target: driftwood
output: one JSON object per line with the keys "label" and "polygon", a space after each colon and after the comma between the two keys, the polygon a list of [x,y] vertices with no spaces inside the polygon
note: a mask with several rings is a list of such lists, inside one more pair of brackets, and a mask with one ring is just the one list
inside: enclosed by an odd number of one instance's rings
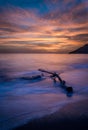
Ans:
{"label": "driftwood", "polygon": [[55,82],[56,82],[56,78],[59,80],[60,84],[60,86],[64,89],[69,93],[72,93],[73,92],[73,88],[69,86],[66,85],[66,81],[62,80],[63,79],[59,76],[60,75],[55,72],[51,72],[41,69],[39,69],[39,71],[44,72],[50,74],[50,78],[51,76],[54,81]]}

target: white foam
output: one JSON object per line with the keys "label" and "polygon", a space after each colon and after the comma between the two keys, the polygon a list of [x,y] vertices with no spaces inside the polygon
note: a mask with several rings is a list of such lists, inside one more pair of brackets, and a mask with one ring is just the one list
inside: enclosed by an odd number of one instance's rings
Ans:
{"label": "white foam", "polygon": [[[29,58],[31,57],[27,57],[27,61],[23,62],[23,57],[20,57],[22,61],[19,62],[19,58],[14,60],[13,65],[14,63],[15,69],[13,68],[14,71],[16,68],[16,71],[12,72],[10,76],[11,76],[11,80],[4,82],[6,81],[1,81],[0,84],[0,129],[3,130],[8,130],[25,123],[31,119],[40,117],[54,112],[62,107],[68,103],[77,101],[88,97],[88,70],[87,58],[83,55],[80,56],[78,55],[72,57],[72,55],[66,56],[67,58],[61,55],[55,55],[53,56],[49,60],[47,54],[44,59],[40,59],[40,57],[35,61],[35,56],[34,59],[34,64],[31,64],[28,59]],[[39,72],[34,70],[40,68],[42,66],[48,70],[58,72],[62,78],[62,79],[66,81],[67,85],[72,86],[74,90],[73,96],[72,97],[68,97],[66,96],[66,92],[61,88],[59,82],[55,84],[49,77],[44,77],[44,78],[31,81],[27,80],[20,79],[20,77],[25,76],[40,74],[42,74]],[[9,56],[10,61],[13,61],[13,56],[11,60]],[[25,55],[25,60],[27,55]],[[84,57],[85,61],[81,59],[83,59]],[[27,69],[27,70],[24,69],[28,68]],[[55,57],[56,59],[53,58]],[[8,62],[9,64],[9,59]]]}

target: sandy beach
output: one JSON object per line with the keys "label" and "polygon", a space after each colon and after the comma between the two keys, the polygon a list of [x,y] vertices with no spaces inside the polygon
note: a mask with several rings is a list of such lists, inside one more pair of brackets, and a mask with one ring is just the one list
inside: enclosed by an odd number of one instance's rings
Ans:
{"label": "sandy beach", "polygon": [[13,130],[34,130],[37,129],[35,130],[39,129],[38,130],[42,129],[40,130],[44,129],[46,130],[47,128],[47,130],[51,129],[55,130],[59,129],[57,130],[65,130],[63,129],[68,130],[88,130],[88,99],[85,99],[74,103],[70,103],[68,104],[58,111],[50,115],[45,116],[41,118],[35,119],[22,126],[16,128]]}

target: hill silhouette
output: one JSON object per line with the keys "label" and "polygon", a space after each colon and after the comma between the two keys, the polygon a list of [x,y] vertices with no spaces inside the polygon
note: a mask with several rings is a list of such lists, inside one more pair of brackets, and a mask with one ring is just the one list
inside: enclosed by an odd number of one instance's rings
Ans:
{"label": "hill silhouette", "polygon": [[83,46],[74,51],[70,52],[70,54],[74,53],[75,54],[88,54],[88,44],[87,44]]}

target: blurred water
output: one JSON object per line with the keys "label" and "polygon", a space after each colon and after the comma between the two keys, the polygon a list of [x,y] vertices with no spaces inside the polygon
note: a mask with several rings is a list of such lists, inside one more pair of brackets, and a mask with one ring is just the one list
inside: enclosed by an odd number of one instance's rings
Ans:
{"label": "blurred water", "polygon": [[[6,130],[14,127],[27,122],[27,121],[31,119],[40,117],[44,115],[52,113],[64,106],[66,104],[70,102],[74,102],[80,100],[84,98],[88,98],[88,68],[88,55],[80,55],[74,54],[76,55],[69,54],[71,55],[65,54],[35,54],[0,54],[0,129]],[[48,77],[44,77],[44,78],[32,81],[26,80],[21,79],[22,76],[26,75],[28,76],[36,74],[41,74],[38,71],[39,68],[45,69],[50,71],[59,73],[61,77],[65,80],[66,80],[67,85],[72,86],[74,90],[72,97],[68,97],[66,96],[66,92],[61,88],[60,87],[59,82],[55,83],[49,78]]]}

